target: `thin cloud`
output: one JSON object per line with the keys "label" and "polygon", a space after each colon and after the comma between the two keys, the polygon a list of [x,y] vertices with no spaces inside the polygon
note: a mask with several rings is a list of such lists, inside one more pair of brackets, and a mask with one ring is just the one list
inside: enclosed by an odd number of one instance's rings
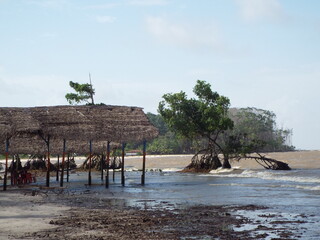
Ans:
{"label": "thin cloud", "polygon": [[219,40],[219,35],[216,26],[208,24],[204,25],[199,24],[197,25],[192,25],[188,23],[178,23],[172,22],[162,17],[147,17],[146,22],[148,32],[159,41],[180,46],[196,48],[201,48],[205,47],[216,48],[221,44]]}
{"label": "thin cloud", "polygon": [[131,5],[149,6],[160,5],[167,5],[168,3],[168,1],[166,0],[132,0],[128,3]]}
{"label": "thin cloud", "polygon": [[57,33],[53,32],[44,32],[46,33],[42,33],[41,36],[41,37],[46,38],[55,38],[59,35]]}
{"label": "thin cloud", "polygon": [[95,18],[97,22],[102,23],[113,23],[116,19],[115,17],[109,16],[96,16],[96,18]]}
{"label": "thin cloud", "polygon": [[284,12],[280,3],[279,0],[235,0],[235,1],[239,7],[240,13],[243,18],[248,21],[253,21],[266,19],[269,20],[277,20],[281,19],[284,15]]}
{"label": "thin cloud", "polygon": [[121,5],[120,3],[105,3],[107,4],[92,5],[87,6],[86,8],[93,9],[109,9],[117,7]]}
{"label": "thin cloud", "polygon": [[131,0],[126,2],[110,3],[93,5],[89,5],[85,8],[92,9],[110,9],[122,6],[127,6],[125,5],[134,6],[163,6],[168,4],[169,3],[168,0]]}
{"label": "thin cloud", "polygon": [[41,0],[43,1],[37,0],[39,1],[35,0],[28,0],[26,1],[28,4],[37,5],[41,7],[50,8],[52,8],[61,7],[67,4],[67,1],[65,0]]}

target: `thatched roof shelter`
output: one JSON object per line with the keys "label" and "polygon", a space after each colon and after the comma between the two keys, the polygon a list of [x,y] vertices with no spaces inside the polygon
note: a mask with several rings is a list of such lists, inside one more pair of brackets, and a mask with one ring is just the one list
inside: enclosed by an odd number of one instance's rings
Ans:
{"label": "thatched roof shelter", "polygon": [[[137,107],[115,106],[106,105],[100,106],[63,106],[43,107],[21,108],[0,108],[0,139],[3,143],[6,138],[10,138],[10,152],[23,153],[38,153],[43,152],[46,148],[45,140],[50,136],[50,148],[52,153],[58,152],[62,147],[62,143],[63,139],[67,139],[69,151],[73,150],[76,153],[84,153],[88,141],[91,140],[96,143],[93,149],[97,153],[99,148],[103,149],[106,145],[107,141],[116,142],[134,142],[151,139],[157,136],[158,130],[151,124],[141,108]],[[4,147],[0,146],[0,151],[4,153]]]}

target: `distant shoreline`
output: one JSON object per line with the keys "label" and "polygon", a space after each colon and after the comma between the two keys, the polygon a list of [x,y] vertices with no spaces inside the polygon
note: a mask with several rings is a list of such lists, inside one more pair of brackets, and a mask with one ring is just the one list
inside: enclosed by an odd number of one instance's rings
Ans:
{"label": "distant shoreline", "polygon": [[[265,155],[269,157],[289,164],[292,169],[299,168],[320,168],[320,150],[302,150],[304,151],[281,152],[270,152]],[[175,154],[171,155],[146,155],[146,168],[154,169],[173,168],[183,168],[187,166],[191,161],[193,154]],[[264,168],[253,160],[242,159],[241,161],[237,162],[231,162],[232,167],[250,168],[255,169],[259,169]],[[142,156],[125,156],[125,167],[133,167],[139,169],[142,167]],[[85,157],[75,157],[76,164],[79,166],[85,159]],[[51,158],[51,162],[54,163],[58,160],[55,158]],[[26,162],[28,159],[22,159],[21,162]],[[0,160],[0,163],[5,163],[5,160]],[[9,165],[11,161],[9,158]]]}
{"label": "distant shoreline", "polygon": [[[316,150],[307,150],[305,151],[279,152],[275,152],[267,153],[266,156],[289,164],[292,169],[301,168],[320,168],[320,151]],[[157,168],[161,169],[166,168],[183,168],[187,166],[190,162],[192,158],[193,154],[188,154],[186,155],[147,155],[147,159],[146,164],[147,168]],[[255,161],[256,160],[243,159],[238,162],[231,162],[232,167],[248,168],[257,169],[262,169],[264,168]],[[141,167],[142,157],[138,156],[133,157],[129,157],[125,158],[125,165],[130,166],[137,168]]]}

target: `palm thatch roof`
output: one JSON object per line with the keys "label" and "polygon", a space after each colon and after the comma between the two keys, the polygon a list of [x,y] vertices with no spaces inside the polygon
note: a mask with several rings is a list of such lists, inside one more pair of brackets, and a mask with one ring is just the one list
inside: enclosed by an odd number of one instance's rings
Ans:
{"label": "palm thatch roof", "polygon": [[[141,108],[137,107],[116,106],[105,105],[101,106],[63,106],[43,107],[21,108],[0,108],[0,139],[3,143],[6,138],[10,138],[10,152],[15,151],[21,151],[20,153],[39,153],[46,149],[46,145],[44,140],[50,136],[50,145],[52,150],[58,149],[62,149],[63,139],[67,139],[69,152],[72,148],[77,153],[83,153],[83,149],[85,149],[89,140],[96,142],[94,149],[105,146],[107,141],[118,142],[134,142],[152,139],[158,135],[158,130],[151,124]],[[4,147],[0,147],[0,151],[3,152]]]}
{"label": "palm thatch roof", "polygon": [[32,117],[31,112],[31,108],[0,108],[0,140],[3,140],[7,138],[11,138],[13,136],[17,133],[26,133],[24,132],[31,133],[29,134],[35,133],[39,130],[40,126],[40,124],[37,120]]}

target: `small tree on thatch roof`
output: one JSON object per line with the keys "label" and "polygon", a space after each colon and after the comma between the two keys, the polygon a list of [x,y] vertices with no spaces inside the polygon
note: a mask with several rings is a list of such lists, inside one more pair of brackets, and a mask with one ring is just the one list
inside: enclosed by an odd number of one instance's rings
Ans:
{"label": "small tree on thatch roof", "polygon": [[90,83],[81,84],[79,83],[70,81],[69,83],[70,87],[74,89],[76,93],[67,93],[65,96],[65,97],[70,104],[77,104],[83,102],[84,102],[88,105],[94,105],[94,99],[93,97],[95,93],[95,89],[94,91],[91,81],[91,77],[89,73]]}

